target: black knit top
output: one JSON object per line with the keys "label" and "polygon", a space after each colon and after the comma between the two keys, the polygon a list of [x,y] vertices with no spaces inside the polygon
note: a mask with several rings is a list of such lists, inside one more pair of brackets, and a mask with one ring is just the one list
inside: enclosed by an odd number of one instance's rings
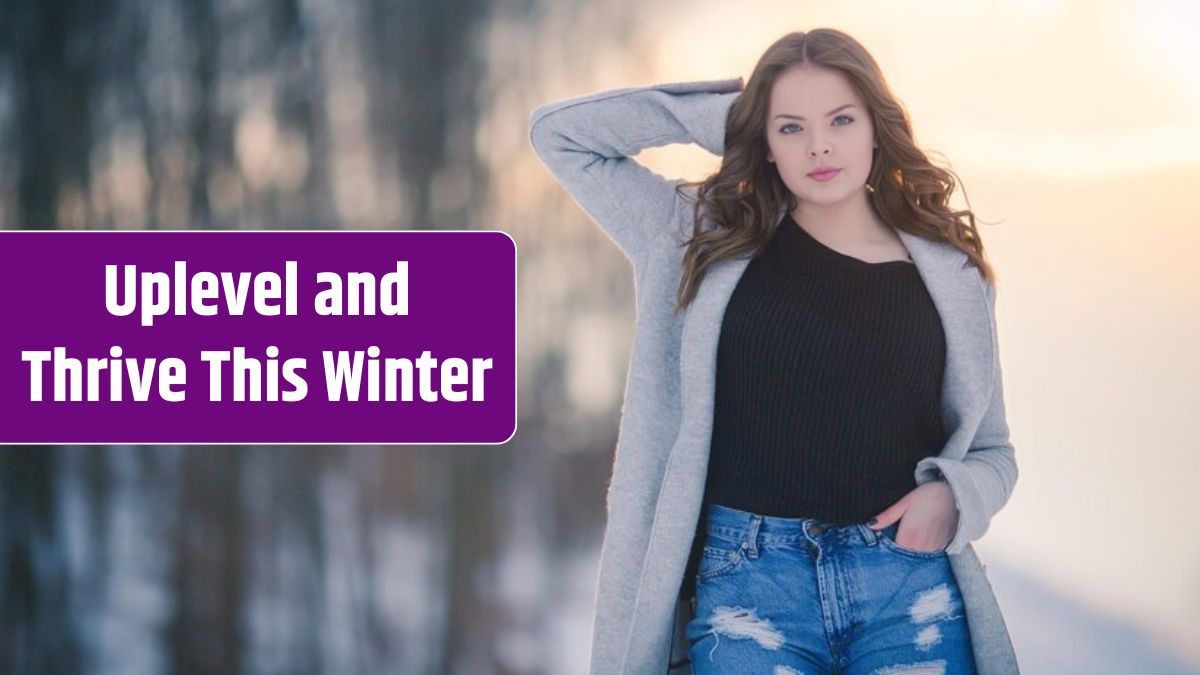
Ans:
{"label": "black knit top", "polygon": [[719,339],[713,432],[705,504],[714,503],[775,517],[810,517],[841,524],[864,522],[916,487],[914,468],[919,459],[939,453],[946,439],[939,406],[945,359],[944,334],[938,313],[914,263],[904,260],[870,263],[836,251],[815,240],[788,215],[783,218],[767,249],[749,263],[726,308]]}

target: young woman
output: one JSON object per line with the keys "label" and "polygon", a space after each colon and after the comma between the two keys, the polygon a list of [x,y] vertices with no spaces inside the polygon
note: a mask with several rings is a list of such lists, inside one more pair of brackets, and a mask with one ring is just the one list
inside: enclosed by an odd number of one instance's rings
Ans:
{"label": "young woman", "polygon": [[[1019,672],[1009,636],[986,574],[972,546],[1011,495],[1018,474],[1006,421],[995,322],[995,280],[970,212],[949,209],[954,174],[932,165],[914,142],[909,120],[867,50],[843,32],[823,29],[785,35],[766,50],[744,87],[740,79],[618,89],[547,104],[532,112],[531,145],[556,179],[631,260],[637,291],[637,323],[608,503],[593,630],[592,673],[831,673],[974,673],[993,675]],[[665,179],[630,158],[645,147],[691,141],[723,157],[719,171],[698,183]]]}

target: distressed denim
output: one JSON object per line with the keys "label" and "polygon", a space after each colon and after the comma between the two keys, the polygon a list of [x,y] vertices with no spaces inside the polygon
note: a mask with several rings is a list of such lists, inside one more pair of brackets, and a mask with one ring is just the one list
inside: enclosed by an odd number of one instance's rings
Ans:
{"label": "distressed denim", "polygon": [[833,525],[809,518],[777,518],[717,505],[708,506],[703,552],[697,567],[695,614],[686,629],[693,674],[803,675],[969,675],[975,672],[968,626],[961,595],[945,551],[918,551],[895,544],[898,523],[876,532],[864,524]]}

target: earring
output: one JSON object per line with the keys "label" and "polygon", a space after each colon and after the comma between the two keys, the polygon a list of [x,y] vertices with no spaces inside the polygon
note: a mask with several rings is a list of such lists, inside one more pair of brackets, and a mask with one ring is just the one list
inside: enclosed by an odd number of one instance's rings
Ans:
{"label": "earring", "polygon": [[870,193],[874,193],[875,191],[873,187],[868,183],[865,183],[865,187],[866,191]]}

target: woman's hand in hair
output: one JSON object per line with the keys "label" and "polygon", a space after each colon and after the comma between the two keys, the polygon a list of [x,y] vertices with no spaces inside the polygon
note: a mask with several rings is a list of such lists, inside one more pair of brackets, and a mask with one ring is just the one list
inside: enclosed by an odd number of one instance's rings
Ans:
{"label": "woman's hand in hair", "polygon": [[920,485],[875,517],[875,523],[868,525],[874,530],[883,530],[899,520],[900,524],[894,540],[897,545],[914,550],[931,552],[944,550],[952,539],[957,529],[959,513],[949,484],[943,480],[933,480]]}

